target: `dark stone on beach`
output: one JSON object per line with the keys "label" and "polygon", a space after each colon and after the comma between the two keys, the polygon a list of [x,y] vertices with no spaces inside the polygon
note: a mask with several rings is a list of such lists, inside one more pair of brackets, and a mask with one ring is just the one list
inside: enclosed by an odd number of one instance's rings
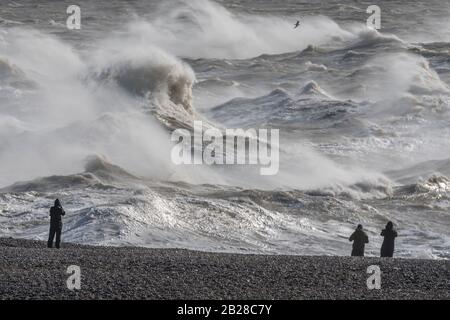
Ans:
{"label": "dark stone on beach", "polygon": [[[450,262],[446,260],[428,260],[363,257],[243,255],[239,254],[211,253],[174,249],[154,249],[131,247],[106,247],[86,246],[65,243],[60,250],[45,248],[46,242],[11,239],[0,239],[0,299],[450,299]],[[65,284],[69,276],[66,272],[69,265],[78,265],[81,269],[81,290],[70,291]],[[378,265],[381,270],[381,289],[368,290],[366,283],[368,276],[367,267],[371,265]]]}

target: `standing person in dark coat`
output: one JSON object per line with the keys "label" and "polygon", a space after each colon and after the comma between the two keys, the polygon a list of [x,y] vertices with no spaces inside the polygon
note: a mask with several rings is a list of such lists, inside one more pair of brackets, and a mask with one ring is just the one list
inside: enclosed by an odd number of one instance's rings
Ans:
{"label": "standing person in dark coat", "polygon": [[61,236],[62,228],[62,219],[61,217],[65,215],[65,211],[63,209],[59,200],[60,199],[56,199],[53,207],[51,207],[50,212],[50,229],[48,241],[48,248],[52,248],[53,246],[53,240],[55,236],[56,233],[56,236],[55,247],[59,249],[60,247]]}
{"label": "standing person in dark coat", "polygon": [[382,230],[381,234],[384,238],[381,248],[381,257],[393,257],[394,249],[394,243],[396,236],[397,238],[397,233],[395,229],[393,228],[393,224],[390,220],[386,225],[385,229]]}
{"label": "standing person in dark coat", "polygon": [[351,256],[364,256],[365,244],[369,242],[369,240],[367,234],[363,231],[363,227],[360,223],[356,229],[351,236],[350,235],[349,241],[353,241],[353,248],[351,254]]}

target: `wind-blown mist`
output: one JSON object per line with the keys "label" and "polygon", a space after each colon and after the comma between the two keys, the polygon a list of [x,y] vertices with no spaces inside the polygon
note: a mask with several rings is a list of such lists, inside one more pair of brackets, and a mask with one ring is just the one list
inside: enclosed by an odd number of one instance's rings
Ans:
{"label": "wind-blown mist", "polygon": [[[394,18],[400,6],[383,1],[385,28],[376,32],[365,27],[365,4],[352,2],[351,6],[336,3],[320,10],[311,4],[281,3],[272,9],[269,4],[243,1],[233,6],[207,0],[148,3],[143,0],[111,7],[105,2],[81,3],[84,20],[82,31],[65,30],[65,9],[58,18],[49,14],[46,2],[37,10],[24,3],[20,11],[10,6],[2,8],[0,38],[0,188],[0,235],[45,238],[48,200],[60,196],[68,210],[66,240],[77,242],[103,244],[133,244],[162,247],[184,247],[204,250],[316,254],[348,254],[347,235],[356,223],[364,223],[372,239],[369,254],[377,254],[379,228],[389,220],[397,224],[403,239],[398,250],[401,257],[449,258],[448,221],[449,151],[450,60],[448,38],[440,15],[450,9],[434,0],[429,6],[429,15],[424,15],[419,2],[410,14],[424,23],[423,33],[415,34],[414,19]],[[191,130],[194,120],[201,120],[208,128],[280,129],[280,171],[274,176],[262,176],[258,166],[176,165],[171,161],[171,131],[181,128]],[[433,33],[435,42],[424,42],[425,35]],[[431,18],[441,22],[434,26],[428,23]],[[292,27],[298,18],[302,22],[299,28]]]}

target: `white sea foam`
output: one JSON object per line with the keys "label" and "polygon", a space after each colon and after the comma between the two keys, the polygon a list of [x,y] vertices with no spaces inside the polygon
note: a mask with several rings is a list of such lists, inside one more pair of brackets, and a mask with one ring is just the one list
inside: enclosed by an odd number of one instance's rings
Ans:
{"label": "white sea foam", "polygon": [[[307,4],[300,28],[293,29],[293,11],[280,4],[278,13],[265,11],[265,4],[229,9],[211,0],[162,2],[158,8],[130,15],[133,4],[109,8],[104,16],[90,17],[83,26],[82,36],[54,27],[65,21],[48,15],[45,4],[32,13],[24,11],[23,25],[6,23],[0,33],[0,187],[12,185],[0,190],[0,235],[45,239],[48,228],[48,205],[54,197],[60,197],[69,213],[65,221],[64,240],[84,243],[176,247],[218,251],[308,254],[348,254],[348,237],[354,225],[363,222],[371,238],[367,253],[377,256],[380,243],[379,230],[390,219],[398,225],[401,240],[396,253],[403,257],[449,258],[448,219],[449,171],[448,159],[450,134],[448,112],[450,104],[447,44],[410,44],[407,32],[394,28],[389,19],[383,19],[393,33],[372,30],[341,15],[332,20],[333,11],[325,10],[322,16]],[[280,172],[274,177],[260,177],[257,168],[242,166],[173,166],[170,161],[170,131],[176,128],[190,129],[195,118],[219,128],[280,128]],[[108,18],[116,15],[122,17],[105,33]],[[10,6],[3,14],[11,21],[20,20],[10,12],[16,7]],[[436,29],[436,38],[445,39],[446,32]],[[141,2],[143,9],[154,4]]]}

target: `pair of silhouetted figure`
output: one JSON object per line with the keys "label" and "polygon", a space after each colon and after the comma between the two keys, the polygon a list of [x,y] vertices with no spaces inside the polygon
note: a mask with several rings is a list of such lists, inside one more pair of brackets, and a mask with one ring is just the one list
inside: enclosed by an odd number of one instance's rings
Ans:
{"label": "pair of silhouetted figure", "polygon": [[[397,231],[393,228],[393,224],[390,220],[382,231],[381,234],[384,238],[381,248],[381,257],[393,257],[394,249],[394,245],[395,237],[397,237]],[[365,244],[369,242],[369,238],[363,229],[363,225],[359,224],[356,229],[350,237],[348,241],[353,241],[353,247],[352,251],[351,256],[364,256]]]}
{"label": "pair of silhouetted figure", "polygon": [[52,248],[53,246],[53,241],[56,234],[55,247],[59,249],[60,247],[62,227],[62,218],[65,214],[65,213],[64,209],[63,209],[59,199],[56,199],[53,207],[51,207],[50,212],[50,229],[49,233],[48,244],[47,243],[48,248]]}

